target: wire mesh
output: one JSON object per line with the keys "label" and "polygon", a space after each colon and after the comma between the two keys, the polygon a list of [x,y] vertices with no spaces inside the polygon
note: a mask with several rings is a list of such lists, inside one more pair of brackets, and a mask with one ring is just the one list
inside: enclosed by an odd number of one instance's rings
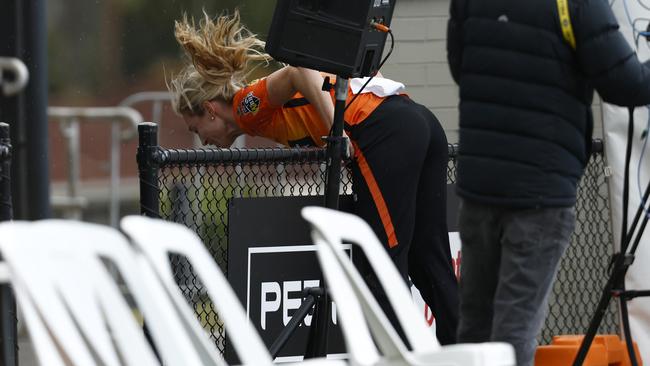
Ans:
{"label": "wire mesh", "polygon": [[[562,259],[556,281],[552,290],[549,306],[549,314],[540,337],[540,343],[549,343],[553,335],[564,334],[584,334],[595,311],[603,288],[609,276],[608,267],[613,250],[613,236],[610,221],[609,195],[602,144],[594,144],[601,147],[593,153],[578,187],[578,197],[576,205],[576,226],[572,240]],[[615,301],[611,301],[606,313],[600,325],[599,333],[615,334],[619,332],[618,308]]]}
{"label": "wire mesh", "polygon": [[[276,149],[277,154],[272,151],[264,150],[255,158],[250,161],[238,161],[230,156],[222,156],[224,160],[218,160],[196,163],[189,160],[163,165],[160,170],[159,183],[160,214],[161,218],[183,224],[197,232],[222,270],[227,274],[228,234],[228,200],[232,198],[252,197],[313,196],[324,194],[324,185],[326,170],[324,154],[316,154],[307,150],[282,154],[287,149]],[[189,302],[193,307],[203,327],[209,332],[221,351],[224,351],[225,337],[223,326],[205,293],[203,287],[194,274],[191,267],[184,258],[173,256],[171,260],[175,273],[175,279]],[[343,166],[340,193],[350,194],[352,190],[351,176],[348,169]],[[183,156],[201,156],[178,150],[173,152],[180,161]],[[275,156],[284,155],[288,157],[280,160]],[[248,149],[249,157],[253,151]]]}
{"label": "wire mesh", "polygon": [[[202,150],[161,150],[166,159],[160,166],[158,182],[161,218],[183,224],[197,232],[222,270],[227,274],[228,234],[228,199],[235,197],[270,197],[323,195],[326,170],[324,151],[314,155],[314,149],[263,149],[258,154],[253,150],[246,150],[246,159],[239,159],[239,152],[222,150],[210,155]],[[577,221],[571,245],[564,256],[551,297],[548,317],[539,342],[548,343],[553,335],[581,333],[585,331],[605,281],[612,240],[612,234],[609,222],[609,206],[602,148],[593,154],[578,190]],[[220,350],[224,351],[225,337],[223,326],[190,265],[182,257],[172,257],[177,282],[206,330],[210,333]],[[601,325],[601,331],[617,332],[618,320],[613,304],[609,309]],[[449,145],[448,184],[455,184],[457,146]],[[352,194],[352,181],[347,162],[342,169],[341,193]]]}

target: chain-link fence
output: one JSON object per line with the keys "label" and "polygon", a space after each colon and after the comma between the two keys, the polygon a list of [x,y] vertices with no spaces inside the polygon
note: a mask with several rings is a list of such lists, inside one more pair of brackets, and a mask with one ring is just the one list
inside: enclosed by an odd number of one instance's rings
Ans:
{"label": "chain-link fence", "polygon": [[[156,174],[149,174],[152,184],[148,186],[155,189],[158,206],[151,202],[142,210],[146,213],[158,215],[164,219],[184,224],[197,232],[223,271],[227,273],[228,229],[228,199],[235,197],[272,197],[323,195],[326,169],[324,150],[319,149],[167,150],[156,147],[149,150]],[[554,334],[584,333],[606,279],[606,268],[610,257],[611,237],[607,188],[602,153],[602,144],[598,143],[580,186],[577,213],[578,220],[572,244],[562,263],[551,301],[550,313],[541,337],[542,342],[547,343]],[[181,258],[172,258],[178,283],[195,310],[204,327],[208,330],[222,351],[224,343],[224,331],[216,313],[188,264]],[[608,332],[617,332],[617,316],[611,307],[600,328]],[[454,183],[456,174],[456,146],[449,147],[448,183]],[[343,168],[341,193],[352,193],[350,171]],[[139,164],[148,166],[141,155]]]}
{"label": "chain-link fence", "polygon": [[[197,232],[222,270],[227,274],[228,234],[228,213],[227,204],[229,199],[247,197],[269,197],[322,195],[325,172],[324,151],[252,150],[238,150],[230,157],[216,157],[213,162],[201,164],[170,163],[161,167],[159,178],[160,196],[160,216],[168,220],[184,224]],[[203,286],[197,282],[191,268],[183,258],[172,258],[176,279],[187,299],[191,301],[203,325],[221,346],[224,339],[222,328],[209,300],[203,292]],[[344,169],[342,191],[351,192],[351,180]],[[167,151],[168,157],[172,158],[180,152],[174,151]]]}
{"label": "chain-link fence", "polygon": [[[611,226],[610,206],[605,161],[602,141],[596,140],[593,145],[594,150],[578,188],[578,197],[576,207],[576,226],[571,244],[565,253],[550,299],[549,314],[541,335],[541,341],[549,342],[554,334],[584,334],[595,311],[603,289],[609,276],[608,267],[613,251],[613,236]],[[616,301],[612,301],[600,325],[599,333],[617,334],[619,330],[618,306]]]}
{"label": "chain-link fence", "polygon": [[[540,345],[549,343],[554,335],[567,334],[584,334],[597,305],[603,288],[608,278],[607,268],[611,257],[613,240],[610,219],[609,197],[602,140],[594,140],[592,155],[578,187],[578,197],[576,207],[576,225],[571,243],[562,260],[549,302],[549,313],[539,338]],[[616,301],[612,301],[608,310],[600,326],[600,333],[618,333],[618,317]],[[448,168],[448,183],[455,183],[456,171],[456,156],[457,150],[454,146],[450,151]]]}

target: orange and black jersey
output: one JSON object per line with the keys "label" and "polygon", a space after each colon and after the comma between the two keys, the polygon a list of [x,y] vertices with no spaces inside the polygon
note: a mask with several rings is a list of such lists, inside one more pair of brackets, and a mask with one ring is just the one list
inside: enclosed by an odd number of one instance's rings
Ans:
{"label": "orange and black jersey", "polygon": [[[302,94],[297,93],[287,102],[281,106],[274,106],[269,101],[265,78],[253,82],[236,93],[233,99],[233,110],[236,122],[246,134],[265,137],[287,146],[324,146],[324,141],[320,138],[329,134],[329,129],[325,123],[321,121],[317,111]],[[358,96],[356,101],[346,110],[344,118],[348,125],[355,125],[365,120],[384,99],[371,93],[365,93]],[[352,90],[348,89],[348,103],[353,96]]]}

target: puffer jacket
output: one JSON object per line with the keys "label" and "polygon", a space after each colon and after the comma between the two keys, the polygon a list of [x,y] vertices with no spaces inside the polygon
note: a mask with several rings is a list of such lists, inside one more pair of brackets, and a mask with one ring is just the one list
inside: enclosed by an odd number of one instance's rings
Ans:
{"label": "puffer jacket", "polygon": [[453,78],[460,86],[460,145],[458,163],[458,194],[463,198],[485,204],[524,208],[541,207],[564,207],[575,205],[577,185],[589,157],[593,125],[591,107],[594,88],[606,102],[624,106],[650,105],[650,69],[638,61],[637,56],[618,29],[618,23],[606,0],[568,0],[571,21],[576,41],[574,50],[563,37],[556,0],[452,0],[447,38],[448,61]]}

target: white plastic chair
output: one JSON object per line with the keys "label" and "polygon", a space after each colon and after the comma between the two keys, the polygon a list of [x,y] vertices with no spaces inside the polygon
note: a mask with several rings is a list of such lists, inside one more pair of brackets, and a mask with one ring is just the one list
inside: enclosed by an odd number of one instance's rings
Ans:
{"label": "white plastic chair", "polygon": [[29,328],[29,332],[36,354],[37,360],[48,360],[48,365],[55,366],[66,366],[57,347],[49,333],[47,328],[38,313],[27,292],[23,287],[24,285],[15,276],[11,276],[12,288],[16,297],[16,301],[22,312],[23,319]]}
{"label": "white plastic chair", "polygon": [[[337,304],[338,317],[341,317],[343,330],[351,357],[356,363],[369,364],[373,362],[374,356],[369,357],[355,351],[361,348],[366,348],[365,339],[362,344],[357,344],[361,333],[366,333],[358,328],[369,328],[385,361],[397,364],[420,365],[506,366],[515,364],[514,351],[510,345],[503,343],[466,344],[441,347],[432,332],[428,329],[411,299],[411,294],[386,252],[367,223],[357,216],[320,207],[307,207],[302,210],[302,216],[312,225],[312,237],[318,249],[317,253],[327,282],[333,285],[328,288]],[[408,350],[381,309],[371,292],[343,249],[343,241],[357,244],[366,256],[385,292],[412,349]],[[363,324],[353,318],[359,317],[360,311],[367,323]],[[355,323],[350,325],[349,318]]]}
{"label": "white plastic chair", "polygon": [[34,223],[17,222],[0,225],[0,249],[9,267],[19,303],[26,312],[26,320],[40,359],[49,365],[57,353],[71,365],[123,365],[158,365],[159,363],[145,338],[141,328],[109,270],[102,260],[108,260],[117,268],[142,312],[165,365],[225,365],[216,350],[197,323],[195,327],[189,326],[180,319],[178,311],[168,297],[147,260],[131,248],[125,238],[113,228],[71,221],[48,220]]}
{"label": "white plastic chair", "polygon": [[[213,302],[215,308],[224,324],[234,348],[242,364],[254,366],[272,365],[271,356],[260,337],[249,321],[243,308],[232,288],[198,236],[193,231],[182,225],[166,221],[139,216],[127,216],[121,220],[121,229],[131,238],[133,243],[141,250],[151,262],[170,297],[175,303],[177,307],[189,307],[173,277],[173,271],[169,259],[169,254],[180,254],[186,258],[203,284],[208,295]],[[342,366],[345,362],[338,360],[313,359],[302,362],[301,364],[313,366],[317,365]],[[188,317],[187,322],[197,321]]]}

